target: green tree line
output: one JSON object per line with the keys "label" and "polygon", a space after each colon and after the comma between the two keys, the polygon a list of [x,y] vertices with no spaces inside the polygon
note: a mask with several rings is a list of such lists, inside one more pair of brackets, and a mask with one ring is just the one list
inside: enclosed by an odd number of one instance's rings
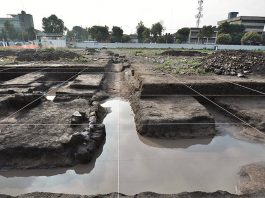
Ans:
{"label": "green tree line", "polygon": [[[52,16],[42,18],[42,25],[45,33],[58,33],[62,34],[66,32],[66,34],[68,41],[74,40],[75,41],[81,41],[94,40],[100,42],[130,42],[131,39],[129,35],[126,35],[121,27],[115,26],[110,30],[108,26],[101,26],[97,25],[86,28],[79,26],[74,26],[70,31],[64,26],[64,21],[55,15],[50,15]],[[247,44],[251,45],[258,44],[265,44],[265,36],[254,32],[245,32],[245,27],[240,24],[230,24],[226,22],[218,27],[212,26],[203,26],[198,34],[198,38],[206,38],[207,40],[214,35],[215,31],[218,31],[217,44],[232,44],[236,45],[243,44]],[[191,29],[186,27],[179,29],[175,34],[168,33],[164,33],[165,28],[161,22],[154,23],[150,27],[146,27],[141,20],[136,27],[136,32],[139,43],[187,43]],[[30,28],[24,32],[17,32],[13,25],[10,22],[6,21],[4,27],[0,33],[0,38],[3,40],[22,40],[26,41],[35,39],[36,37],[34,28]]]}

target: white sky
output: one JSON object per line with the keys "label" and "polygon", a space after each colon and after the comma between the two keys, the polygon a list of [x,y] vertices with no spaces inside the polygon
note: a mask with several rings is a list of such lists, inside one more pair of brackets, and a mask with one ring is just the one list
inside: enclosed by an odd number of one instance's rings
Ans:
{"label": "white sky", "polygon": [[[6,16],[6,14],[18,14],[22,9],[33,15],[35,28],[42,29],[42,18],[55,14],[64,21],[66,27],[70,29],[75,25],[78,25],[84,27],[89,27],[95,25],[108,25],[111,29],[114,24],[115,25],[122,27],[127,34],[134,33],[137,24],[141,19],[147,27],[151,26],[154,22],[162,21],[166,28],[166,32],[175,32],[182,27],[194,27],[196,23],[195,14],[196,16],[198,4],[196,0],[119,0],[1,0],[0,17]],[[240,12],[240,15],[246,15],[265,16],[265,0],[205,0],[203,14],[202,25],[217,25],[218,20],[226,19],[229,11],[236,11]]]}

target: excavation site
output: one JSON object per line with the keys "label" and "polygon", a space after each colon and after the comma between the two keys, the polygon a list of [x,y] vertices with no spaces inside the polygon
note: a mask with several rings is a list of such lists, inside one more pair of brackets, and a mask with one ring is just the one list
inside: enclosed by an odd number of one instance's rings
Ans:
{"label": "excavation site", "polygon": [[265,53],[261,51],[192,50],[152,49],[59,49],[48,48],[44,49],[0,50],[0,198],[22,197],[72,198],[83,197],[126,197],[197,198],[201,197],[212,198],[244,198],[265,197]]}

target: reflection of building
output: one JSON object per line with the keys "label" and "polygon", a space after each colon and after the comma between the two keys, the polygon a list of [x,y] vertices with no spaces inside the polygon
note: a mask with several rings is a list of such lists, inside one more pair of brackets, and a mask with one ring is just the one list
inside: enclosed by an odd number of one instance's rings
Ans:
{"label": "reflection of building", "polygon": [[41,46],[46,47],[66,47],[66,38],[63,34],[49,33],[37,32],[37,34],[36,36],[38,41]]}
{"label": "reflection of building", "polygon": [[10,17],[4,18],[0,18],[0,32],[4,27],[4,25],[6,21],[7,21],[14,26],[15,29],[19,32],[26,32],[29,28],[33,27],[34,29],[34,24],[32,15],[28,14],[27,15],[25,11],[21,11],[21,13],[16,15],[12,14],[11,13]]}
{"label": "reflection of building", "polygon": [[218,25],[220,25],[226,22],[230,23],[231,24],[240,24],[244,25],[246,29],[245,31],[248,32],[256,32],[261,33],[264,31],[265,21],[265,17],[253,16],[237,16],[238,14],[238,12],[230,12],[228,15],[228,19],[224,20],[218,22]]}
{"label": "reflection of building", "polygon": [[216,42],[218,32],[217,30],[215,31],[214,32],[212,36],[208,38],[205,37],[201,38],[199,37],[199,33],[202,28],[190,28],[190,32],[189,36],[188,43],[193,44],[215,44]]}

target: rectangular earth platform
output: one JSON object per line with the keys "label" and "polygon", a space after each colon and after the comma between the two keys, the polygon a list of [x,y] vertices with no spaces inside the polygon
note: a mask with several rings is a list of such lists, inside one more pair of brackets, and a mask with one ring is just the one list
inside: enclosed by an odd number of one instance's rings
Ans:
{"label": "rectangular earth platform", "polygon": [[[52,103],[54,102],[44,102],[38,106],[28,111],[10,119],[1,120],[0,133],[0,169],[19,168],[40,168],[61,167],[70,166],[79,163],[79,158],[75,155],[85,142],[92,151],[85,157],[90,157],[90,155],[94,154],[96,147],[94,146],[101,144],[104,135],[104,131],[99,131],[98,127],[101,127],[98,121],[95,121],[95,128],[90,128],[90,113],[93,112],[96,116],[100,115],[101,107],[91,106],[88,100],[82,99],[78,99],[70,102]],[[73,128],[72,124],[72,119],[76,112],[82,112],[83,119],[81,123]],[[95,141],[92,139],[97,135]],[[101,138],[99,142],[99,137]]]}
{"label": "rectangular earth platform", "polygon": [[[163,72],[150,69],[154,66],[148,66],[139,64],[135,64],[132,68],[134,72],[134,76],[139,80],[141,88],[141,98],[163,95],[184,95],[199,96],[200,94],[209,96],[232,95],[262,95],[256,91],[250,90],[252,89],[263,92],[265,92],[265,81],[263,76],[259,76],[251,75],[245,78],[241,78],[234,76],[220,76],[212,74],[213,75],[176,75],[176,76],[164,73]],[[201,94],[195,93],[194,89],[195,90]],[[251,89],[241,87],[244,86]]]}
{"label": "rectangular earth platform", "polygon": [[70,84],[70,88],[79,89],[98,89],[100,86],[104,75],[102,74],[83,74],[81,75],[80,75]]}
{"label": "rectangular earth platform", "polygon": [[31,73],[24,75],[11,80],[7,81],[0,85],[1,88],[13,86],[28,86],[30,84],[43,77],[45,75],[42,73]]}
{"label": "rectangular earth platform", "polygon": [[96,89],[77,89],[71,88],[71,86],[72,82],[69,82],[69,83],[62,87],[58,88],[58,90],[56,92],[56,96],[60,97],[61,96],[75,96],[88,97],[92,97],[95,93],[98,90]]}
{"label": "rectangular earth platform", "polygon": [[166,138],[191,138],[206,137],[210,137],[215,135],[215,123],[214,118],[210,115],[205,107],[201,105],[198,101],[191,97],[170,97],[145,99],[141,99],[136,103],[134,107],[135,113],[135,118],[137,131],[142,135],[151,137]]}
{"label": "rectangular earth platform", "polygon": [[260,96],[262,97],[219,97],[215,99],[216,104],[217,103],[228,110],[236,116],[243,120],[255,128],[259,130],[265,134],[265,96]]}
{"label": "rectangular earth platform", "polygon": [[68,87],[62,87],[64,88],[60,88],[56,93],[56,96],[73,96],[88,97],[92,97],[96,92],[96,90],[94,89],[88,90],[76,89],[72,89]]}

